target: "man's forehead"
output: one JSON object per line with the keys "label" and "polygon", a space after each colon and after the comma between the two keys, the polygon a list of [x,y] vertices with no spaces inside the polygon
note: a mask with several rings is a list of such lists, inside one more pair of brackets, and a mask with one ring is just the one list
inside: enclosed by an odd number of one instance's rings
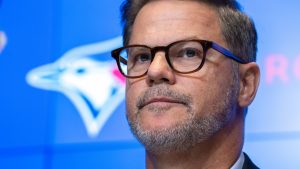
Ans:
{"label": "man's forehead", "polygon": [[[155,44],[158,45],[165,45],[170,42],[183,39],[189,39],[192,37],[196,37],[209,40],[215,40],[210,38],[210,33],[206,33],[206,30],[209,31],[217,28],[216,33],[220,32],[219,31],[219,25],[216,10],[212,7],[208,5],[194,1],[169,1],[164,0],[162,1],[152,1],[147,4],[142,8],[138,14],[134,23],[131,42],[143,42],[148,40],[152,42],[160,43],[157,40],[162,38],[170,40],[164,44]],[[156,40],[152,40],[148,38],[155,38]],[[143,38],[147,35],[147,38]],[[176,36],[173,34],[176,33]]]}
{"label": "man's forehead", "polygon": [[216,9],[213,7],[209,5],[202,2],[189,0],[190,1],[176,0],[154,0],[156,1],[151,1],[144,5],[137,15],[138,18],[140,15],[145,13],[150,21],[151,19],[155,20],[159,20],[158,19],[162,20],[167,19],[165,20],[172,19],[192,19],[188,16],[206,15],[208,21],[216,17]]}

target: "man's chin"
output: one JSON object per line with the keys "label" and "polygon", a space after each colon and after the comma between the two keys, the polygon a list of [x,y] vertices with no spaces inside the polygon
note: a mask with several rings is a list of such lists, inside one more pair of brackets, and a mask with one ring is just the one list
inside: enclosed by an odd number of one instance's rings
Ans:
{"label": "man's chin", "polygon": [[183,123],[185,121],[177,119],[163,118],[158,119],[160,120],[152,119],[148,119],[142,120],[139,122],[139,126],[140,130],[142,130],[146,132],[149,132],[154,131],[152,132],[159,131],[168,131],[168,130],[173,128]]}
{"label": "man's chin", "polygon": [[159,153],[165,153],[173,151],[184,151],[191,147],[192,146],[190,141],[188,137],[187,136],[187,132],[191,132],[192,130],[192,124],[187,124],[190,122],[184,121],[178,122],[158,123],[160,124],[152,122],[146,123],[142,123],[138,122],[134,123],[130,123],[131,129],[134,134],[139,141],[144,145],[147,150],[147,151],[158,154]]}
{"label": "man's chin", "polygon": [[131,121],[133,119],[128,119],[130,126],[132,131],[136,137],[145,147],[148,151],[156,154],[160,153],[177,152],[184,152],[188,151],[196,145],[203,141],[208,139],[218,131],[225,125],[227,117],[222,113],[217,116],[208,116],[204,118],[189,117],[185,118],[179,118],[176,120],[167,120],[167,118],[158,122],[156,121],[152,121],[149,119],[144,119],[138,118]]}
{"label": "man's chin", "polygon": [[134,121],[138,124],[141,129],[145,131],[169,129],[169,128],[173,128],[184,123],[188,122],[190,117],[188,112],[186,112],[186,108],[181,108],[176,107],[174,108],[170,108],[168,111],[160,112],[157,111],[153,112],[150,110],[143,110],[139,112]]}

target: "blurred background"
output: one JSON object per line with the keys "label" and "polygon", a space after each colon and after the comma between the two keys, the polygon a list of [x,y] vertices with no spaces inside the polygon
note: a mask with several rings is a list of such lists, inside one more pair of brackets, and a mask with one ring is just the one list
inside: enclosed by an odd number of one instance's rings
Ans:
{"label": "blurred background", "polygon": [[[29,0],[25,1],[9,0],[2,0],[0,8],[0,161],[0,169],[80,169],[84,168],[93,169],[99,168],[110,169],[121,168],[125,169],[144,168],[144,152],[143,148],[132,135],[127,125],[124,110],[124,80],[117,70],[109,54],[111,49],[121,46],[121,29],[119,8],[123,0],[106,1],[92,0],[79,1],[69,0]],[[240,0],[243,10],[252,17],[256,24],[259,38],[258,45],[258,63],[261,67],[261,82],[257,97],[249,109],[246,121],[246,129],[244,149],[255,163],[262,168],[284,168],[293,169],[300,168],[300,111],[299,107],[300,89],[300,32],[300,1],[294,0],[283,1],[279,0]]]}

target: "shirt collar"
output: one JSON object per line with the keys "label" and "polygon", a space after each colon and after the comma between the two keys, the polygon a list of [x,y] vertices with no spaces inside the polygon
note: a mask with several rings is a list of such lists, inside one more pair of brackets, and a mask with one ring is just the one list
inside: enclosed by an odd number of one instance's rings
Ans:
{"label": "shirt collar", "polygon": [[238,159],[230,169],[242,169],[244,162],[245,158],[243,153],[241,153]]}

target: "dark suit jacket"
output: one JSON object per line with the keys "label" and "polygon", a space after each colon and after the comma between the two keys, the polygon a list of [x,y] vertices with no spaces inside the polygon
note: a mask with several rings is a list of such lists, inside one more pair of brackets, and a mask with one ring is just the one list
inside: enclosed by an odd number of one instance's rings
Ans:
{"label": "dark suit jacket", "polygon": [[244,153],[245,160],[244,161],[243,168],[241,169],[259,169],[250,159],[246,153]]}

